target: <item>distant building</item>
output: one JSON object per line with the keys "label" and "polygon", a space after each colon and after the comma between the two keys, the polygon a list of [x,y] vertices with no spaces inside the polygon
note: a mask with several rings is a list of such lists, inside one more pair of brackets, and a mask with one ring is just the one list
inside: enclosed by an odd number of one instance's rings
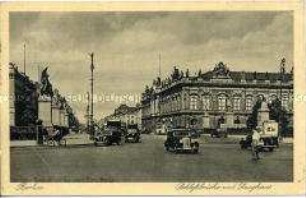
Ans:
{"label": "distant building", "polygon": [[38,97],[37,90],[38,84],[29,79],[29,77],[19,71],[17,67],[13,64],[10,64],[9,71],[9,78],[10,82],[9,87],[9,96],[10,122],[10,126],[25,126],[34,125],[37,118],[38,112]]}
{"label": "distant building", "polygon": [[138,105],[134,107],[128,106],[125,104],[123,104],[114,110],[114,113],[104,118],[105,122],[109,120],[119,120],[126,124],[126,125],[130,125],[137,124],[140,129],[141,127],[141,113],[140,106]]}
{"label": "distant building", "polygon": [[251,112],[254,105],[258,98],[264,98],[268,103],[277,98],[281,98],[282,102],[282,106],[286,109],[292,123],[293,113],[293,73],[279,73],[257,72],[232,71],[224,64],[221,62],[212,70],[202,74],[201,70],[196,76],[189,76],[189,70],[183,72],[175,67],[171,76],[163,80],[159,78],[153,81],[153,86],[147,86],[142,96],[141,107],[142,105],[142,122],[143,128],[150,130],[154,130],[156,125],[161,123],[173,127],[194,127],[200,129],[214,129],[220,126],[220,124],[226,124],[231,127],[241,128],[246,127],[246,121]]}

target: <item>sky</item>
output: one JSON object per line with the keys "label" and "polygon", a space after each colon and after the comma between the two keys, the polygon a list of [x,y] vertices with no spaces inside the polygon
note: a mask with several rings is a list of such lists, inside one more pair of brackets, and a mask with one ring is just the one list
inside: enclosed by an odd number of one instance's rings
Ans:
{"label": "sky", "polygon": [[115,108],[124,103],[134,105],[138,102],[145,86],[151,84],[153,79],[158,77],[159,53],[162,79],[170,74],[174,65],[185,71],[188,67],[193,75],[199,70],[206,71],[211,70],[218,62],[222,61],[227,64],[230,70],[245,71],[278,72],[281,58],[285,57],[287,61],[287,71],[293,66],[293,12],[232,12],[228,11],[200,12],[43,12],[15,12],[10,14],[10,61],[16,63],[23,72],[23,44],[26,43],[26,73],[34,80],[38,80],[38,74],[45,67],[49,67],[50,80],[54,88],[58,89],[61,94],[67,98],[79,119],[84,122],[87,102],[85,94],[89,91],[90,63],[89,53],[94,52],[94,61],[95,65],[94,74],[94,91],[96,95],[94,107],[95,118],[99,119],[112,113]]}

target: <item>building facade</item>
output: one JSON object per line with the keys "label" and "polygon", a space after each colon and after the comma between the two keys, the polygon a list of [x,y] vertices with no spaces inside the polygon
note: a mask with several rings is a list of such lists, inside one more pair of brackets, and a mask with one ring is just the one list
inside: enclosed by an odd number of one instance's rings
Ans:
{"label": "building facade", "polygon": [[141,129],[142,125],[141,120],[142,122],[141,115],[141,110],[139,105],[132,107],[125,104],[123,104],[114,110],[114,113],[104,118],[104,122],[108,121],[109,120],[119,120],[125,124],[128,125],[132,125],[137,124],[139,129]]}
{"label": "building facade", "polygon": [[[47,126],[56,125],[60,126],[69,127],[76,119],[71,108],[64,97],[62,97],[57,89],[53,90],[54,94],[52,98],[47,102],[42,100],[42,97],[39,90],[40,88],[40,84],[31,80],[28,76],[18,70],[18,67],[14,64],[10,62],[9,69],[9,97],[10,119],[10,127],[27,127],[36,125],[38,119],[42,120],[44,125]],[[48,103],[46,107],[46,112],[42,112],[45,103]],[[48,116],[42,116],[47,112]]]}
{"label": "building facade", "polygon": [[10,126],[23,126],[34,125],[36,121],[38,114],[38,94],[37,90],[38,84],[34,82],[27,76],[18,70],[18,69],[12,62],[9,66],[9,96],[10,118]]}
{"label": "building facade", "polygon": [[154,130],[157,125],[164,124],[172,128],[179,127],[193,127],[199,129],[214,129],[221,125],[219,123],[225,124],[231,128],[246,128],[247,117],[251,114],[254,105],[258,99],[263,99],[270,102],[277,98],[282,101],[282,105],[289,114],[289,118],[292,123],[293,111],[293,72],[272,73],[235,71],[230,71],[226,65],[220,62],[212,70],[202,74],[201,70],[197,75],[189,76],[189,70],[183,72],[175,68],[171,76],[162,81],[159,77],[154,81],[151,87],[147,86],[142,96],[141,107],[142,105],[142,123],[144,128],[148,130]]}

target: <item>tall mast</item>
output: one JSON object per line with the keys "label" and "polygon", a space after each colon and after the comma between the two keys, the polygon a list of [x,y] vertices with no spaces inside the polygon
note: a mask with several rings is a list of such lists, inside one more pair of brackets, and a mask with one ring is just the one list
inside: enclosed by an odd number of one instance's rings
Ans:
{"label": "tall mast", "polygon": [[158,64],[158,76],[161,77],[161,55],[159,52],[158,57],[159,58],[158,61],[159,59]]}
{"label": "tall mast", "polygon": [[87,117],[86,115],[87,121],[87,129],[90,130],[89,128],[90,126],[90,95],[88,91],[87,93],[87,110],[86,108]]}

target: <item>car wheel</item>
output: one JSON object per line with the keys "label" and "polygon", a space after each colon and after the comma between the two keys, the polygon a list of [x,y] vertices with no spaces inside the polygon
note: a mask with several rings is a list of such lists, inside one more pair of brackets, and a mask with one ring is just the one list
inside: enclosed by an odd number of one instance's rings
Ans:
{"label": "car wheel", "polygon": [[269,152],[273,152],[274,148],[269,148]]}
{"label": "car wheel", "polygon": [[111,143],[109,139],[106,139],[105,142],[106,145],[110,145]]}
{"label": "car wheel", "polygon": [[98,143],[96,142],[94,142],[94,146],[98,146]]}

